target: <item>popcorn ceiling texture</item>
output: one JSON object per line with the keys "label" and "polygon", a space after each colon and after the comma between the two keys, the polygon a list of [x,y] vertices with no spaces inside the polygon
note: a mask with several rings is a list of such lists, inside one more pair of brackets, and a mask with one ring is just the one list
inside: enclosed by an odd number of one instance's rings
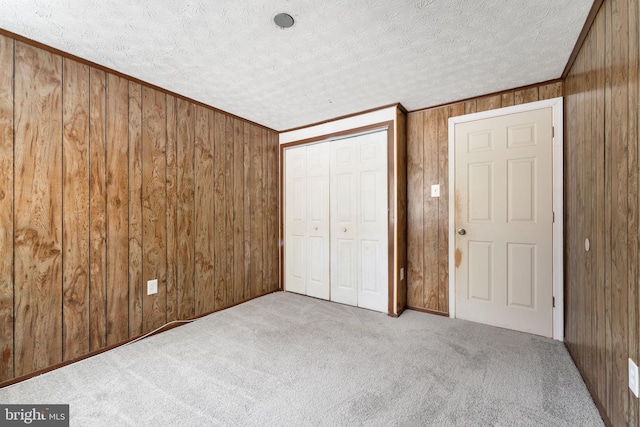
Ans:
{"label": "popcorn ceiling texture", "polygon": [[[10,31],[277,130],[284,130],[398,102],[413,110],[560,77],[594,0],[263,0],[209,1],[142,0],[0,0],[0,28]],[[292,28],[283,31],[273,24],[273,16],[283,11],[292,15],[296,22]]]}

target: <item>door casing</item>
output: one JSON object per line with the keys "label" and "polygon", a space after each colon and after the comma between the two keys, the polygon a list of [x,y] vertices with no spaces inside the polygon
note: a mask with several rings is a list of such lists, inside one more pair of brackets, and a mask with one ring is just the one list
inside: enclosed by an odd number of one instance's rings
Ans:
{"label": "door casing", "polygon": [[[551,107],[552,109],[554,131],[553,144],[553,210],[554,214],[553,231],[553,294],[555,301],[553,309],[553,338],[562,342],[564,335],[564,291],[563,280],[564,276],[563,255],[563,148],[563,97],[553,98],[554,99],[540,101],[460,116],[449,118],[448,122],[449,166],[449,188],[452,195],[455,190],[455,126],[459,123],[496,117],[509,114],[531,111]],[[449,197],[449,317],[456,318],[455,294],[455,198]]]}

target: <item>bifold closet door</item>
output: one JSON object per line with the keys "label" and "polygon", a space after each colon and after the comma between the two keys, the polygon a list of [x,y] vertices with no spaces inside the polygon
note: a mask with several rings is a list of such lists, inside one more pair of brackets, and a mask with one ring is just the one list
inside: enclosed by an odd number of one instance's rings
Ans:
{"label": "bifold closet door", "polygon": [[307,252],[307,270],[308,274],[307,285],[307,295],[324,299],[330,299],[330,258],[329,254],[330,250],[329,189],[329,144],[316,144],[307,146]]}
{"label": "bifold closet door", "polygon": [[296,147],[285,150],[285,278],[286,290],[325,299],[330,298],[329,275],[329,157],[327,144],[316,144],[316,145]]}
{"label": "bifold closet door", "polygon": [[387,132],[383,131],[332,142],[330,155],[331,253],[331,300],[379,311],[387,312],[388,306],[388,204],[387,173]]}

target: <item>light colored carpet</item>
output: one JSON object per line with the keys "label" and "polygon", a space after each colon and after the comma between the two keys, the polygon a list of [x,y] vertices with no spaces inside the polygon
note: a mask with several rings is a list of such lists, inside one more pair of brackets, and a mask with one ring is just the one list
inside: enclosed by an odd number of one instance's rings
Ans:
{"label": "light colored carpet", "polygon": [[599,426],[603,424],[579,374],[562,343],[532,335],[410,311],[396,319],[374,312],[288,293],[273,293],[180,327],[0,390],[0,403],[69,403],[72,426],[85,426],[344,425],[525,426]]}

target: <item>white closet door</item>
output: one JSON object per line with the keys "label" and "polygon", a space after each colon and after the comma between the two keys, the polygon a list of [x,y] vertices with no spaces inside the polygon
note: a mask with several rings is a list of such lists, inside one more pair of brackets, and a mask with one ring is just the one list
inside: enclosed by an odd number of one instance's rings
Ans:
{"label": "white closet door", "polygon": [[358,306],[358,275],[357,208],[358,155],[355,137],[331,142],[331,172],[330,176],[331,184],[331,279],[331,300],[341,303]]}
{"label": "white closet door", "polygon": [[307,249],[306,253],[307,271],[307,295],[324,299],[330,299],[329,244],[329,225],[329,144],[315,144],[307,147],[307,195]]}
{"label": "white closet door", "polygon": [[285,221],[285,289],[289,291],[303,294],[307,294],[307,240],[306,236],[307,228],[307,207],[306,154],[307,148],[304,146],[285,149]]}
{"label": "white closet door", "polygon": [[359,281],[358,292],[358,306],[378,311],[388,311],[388,195],[387,158],[387,132],[378,132],[371,134],[360,136],[356,142],[358,148],[359,164],[357,189],[358,205],[357,227],[358,233],[358,277]]}
{"label": "white closet door", "polygon": [[331,300],[384,312],[388,310],[388,210],[387,193],[387,131],[332,142],[331,156]]}

